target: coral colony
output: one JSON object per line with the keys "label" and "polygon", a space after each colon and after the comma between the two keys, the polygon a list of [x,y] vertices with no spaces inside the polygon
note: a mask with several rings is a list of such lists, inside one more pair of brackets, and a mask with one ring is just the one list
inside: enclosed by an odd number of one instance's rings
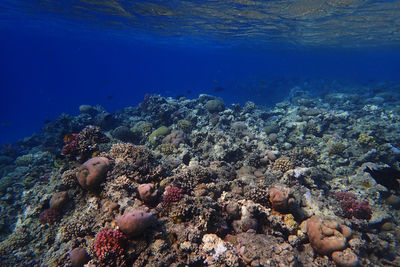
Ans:
{"label": "coral colony", "polygon": [[[368,97],[353,97],[352,93],[328,94],[315,98],[303,93],[291,95],[288,100],[270,108],[260,107],[249,101],[244,105],[226,106],[223,100],[210,95],[201,95],[195,99],[176,99],[147,94],[140,105],[110,114],[100,106],[81,105],[79,115],[74,117],[63,114],[59,119],[45,124],[41,138],[36,135],[19,142],[16,147],[3,146],[0,159],[4,167],[1,174],[2,207],[1,211],[1,232],[0,255],[3,266],[287,266],[400,266],[399,238],[400,208],[399,186],[396,182],[399,154],[400,114],[392,111],[398,102],[387,102],[383,105],[374,105]],[[367,94],[364,88],[359,88],[359,95]],[[390,114],[390,120],[377,114]]]}

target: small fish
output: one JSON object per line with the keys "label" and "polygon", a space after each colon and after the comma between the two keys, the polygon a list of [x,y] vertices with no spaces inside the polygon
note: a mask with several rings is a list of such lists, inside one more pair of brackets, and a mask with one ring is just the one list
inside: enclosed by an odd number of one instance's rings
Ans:
{"label": "small fish", "polygon": [[70,141],[73,136],[72,134],[68,133],[66,134],[65,134],[64,138],[64,142],[67,143]]}
{"label": "small fish", "polygon": [[214,87],[214,92],[221,92],[225,90],[225,88],[219,86],[215,88]]}
{"label": "small fish", "polygon": [[108,100],[112,100],[113,96],[111,95],[109,95],[105,98]]}
{"label": "small fish", "polygon": [[193,92],[191,90],[187,90],[186,92],[187,94],[191,94]]}
{"label": "small fish", "polygon": [[214,83],[218,83],[218,80],[216,79],[213,80]]}
{"label": "small fish", "polygon": [[183,94],[178,94],[176,97],[176,99],[180,99],[181,98],[186,96]]}
{"label": "small fish", "polygon": [[51,122],[52,121],[48,119],[44,121],[44,124],[47,124]]}
{"label": "small fish", "polygon": [[265,86],[266,84],[266,82],[264,81],[260,81],[260,86]]}
{"label": "small fish", "polygon": [[2,122],[1,125],[3,127],[10,127],[11,126],[11,122]]}
{"label": "small fish", "polygon": [[105,79],[104,82],[105,84],[109,84],[109,80]]}

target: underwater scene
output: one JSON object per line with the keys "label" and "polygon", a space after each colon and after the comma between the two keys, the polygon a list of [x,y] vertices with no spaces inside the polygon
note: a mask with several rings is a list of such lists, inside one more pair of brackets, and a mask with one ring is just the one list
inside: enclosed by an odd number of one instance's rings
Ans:
{"label": "underwater scene", "polygon": [[163,1],[101,0],[1,0],[0,8],[0,266],[76,267],[87,266],[173,266],[177,267],[224,266],[334,266],[345,267],[368,266],[400,266],[400,1],[323,0],[202,0]]}

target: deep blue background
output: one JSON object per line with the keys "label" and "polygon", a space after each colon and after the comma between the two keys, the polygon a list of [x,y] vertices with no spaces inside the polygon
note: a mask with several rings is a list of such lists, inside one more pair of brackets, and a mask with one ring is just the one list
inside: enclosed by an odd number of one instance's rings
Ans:
{"label": "deep blue background", "polygon": [[[270,86],[265,86],[260,82],[290,78],[321,78],[365,82],[371,79],[386,81],[399,80],[397,69],[400,65],[400,55],[394,48],[383,51],[372,50],[319,50],[313,49],[291,50],[248,47],[219,44],[188,42],[179,44],[141,40],[116,38],[96,32],[87,33],[83,36],[76,33],[59,31],[50,33],[32,30],[16,29],[3,29],[0,36],[0,85],[1,91],[0,102],[0,143],[11,142],[40,131],[44,121],[55,119],[63,112],[76,115],[80,104],[101,104],[110,112],[128,106],[137,105],[146,93],[158,93],[164,96],[173,96],[184,94],[191,98],[201,93],[215,94],[224,98],[227,103],[253,101],[257,103],[270,105],[285,98],[290,88],[275,90]],[[218,86],[225,87],[225,91],[216,93],[212,90]]]}

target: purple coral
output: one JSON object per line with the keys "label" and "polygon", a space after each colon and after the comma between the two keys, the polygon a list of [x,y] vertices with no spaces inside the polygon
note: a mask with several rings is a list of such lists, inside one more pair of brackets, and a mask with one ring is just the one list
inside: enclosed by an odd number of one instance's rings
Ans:
{"label": "purple coral", "polygon": [[61,217],[61,216],[60,212],[55,209],[50,208],[45,210],[40,214],[39,220],[41,224],[47,224],[45,223],[51,224],[58,221]]}
{"label": "purple coral", "polygon": [[346,218],[352,218],[354,217],[360,219],[365,219],[369,220],[370,219],[372,215],[372,211],[367,200],[363,200],[360,202],[357,201],[356,195],[350,192],[346,191],[340,191],[342,192],[338,192],[335,194],[335,198],[340,204],[342,210]]}

